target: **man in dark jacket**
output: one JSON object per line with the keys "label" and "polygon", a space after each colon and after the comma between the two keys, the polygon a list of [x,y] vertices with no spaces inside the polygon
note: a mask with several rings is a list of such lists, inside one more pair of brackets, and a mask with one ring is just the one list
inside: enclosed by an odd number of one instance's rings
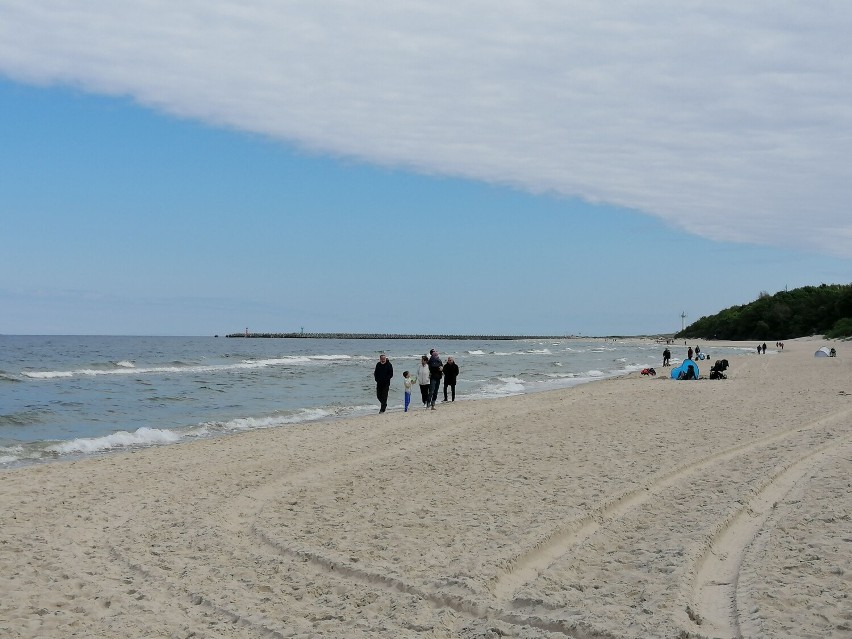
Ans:
{"label": "man in dark jacket", "polygon": [[443,364],[440,358],[437,350],[432,350],[430,359],[429,360],[430,382],[430,405],[432,410],[435,410],[435,405],[440,387],[440,383],[443,369]]}
{"label": "man in dark jacket", "polygon": [[391,362],[387,359],[386,355],[382,352],[375,367],[374,376],[377,386],[377,398],[380,403],[380,413],[385,412],[387,405],[389,391],[391,380],[393,376],[393,368]]}
{"label": "man in dark jacket", "polygon": [[451,389],[452,401],[455,401],[455,390],[457,377],[459,373],[459,367],[454,361],[454,357],[448,356],[446,365],[443,367],[444,383],[443,388],[444,402],[448,401],[448,387]]}

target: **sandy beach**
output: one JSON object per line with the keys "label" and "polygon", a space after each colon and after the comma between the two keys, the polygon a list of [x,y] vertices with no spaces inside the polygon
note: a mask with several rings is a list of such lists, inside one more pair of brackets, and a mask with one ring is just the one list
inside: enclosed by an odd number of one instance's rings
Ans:
{"label": "sandy beach", "polygon": [[[789,341],[782,352],[732,358],[727,380],[708,380],[709,362],[701,362],[701,381],[673,381],[661,366],[656,377],[634,375],[547,393],[440,405],[436,411],[393,412],[362,418],[301,425],[0,472],[0,637],[223,637],[472,638],[851,637],[852,628],[852,342]],[[837,347],[837,358],[814,358],[814,351],[824,343]]]}

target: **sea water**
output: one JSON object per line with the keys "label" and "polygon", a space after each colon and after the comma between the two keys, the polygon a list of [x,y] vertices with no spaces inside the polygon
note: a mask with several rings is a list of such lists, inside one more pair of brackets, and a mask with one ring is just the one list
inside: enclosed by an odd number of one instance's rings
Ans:
{"label": "sea water", "polygon": [[[379,353],[386,352],[394,367],[388,411],[402,413],[404,369],[415,373],[422,355],[435,347],[443,360],[452,355],[460,368],[456,401],[466,401],[556,389],[615,376],[648,367],[660,368],[663,345],[651,341],[590,339],[456,340],[370,340],[366,339],[71,336],[0,336],[0,468],[185,441],[254,429],[286,427],[295,423],[321,421],[378,412],[373,372]],[[719,359],[735,353],[737,349],[725,348],[713,353]],[[415,387],[411,410],[423,409]],[[671,347],[677,364],[678,348]]]}

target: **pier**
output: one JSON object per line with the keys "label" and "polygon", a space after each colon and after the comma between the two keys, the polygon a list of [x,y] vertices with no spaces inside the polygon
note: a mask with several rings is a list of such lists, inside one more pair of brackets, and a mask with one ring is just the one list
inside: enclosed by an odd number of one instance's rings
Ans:
{"label": "pier", "polygon": [[252,333],[247,332],[227,334],[227,338],[249,338],[326,339],[344,339],[405,340],[510,340],[533,339],[565,339],[574,336],[532,335],[451,335],[427,334],[345,333],[305,333],[301,332],[279,333]]}

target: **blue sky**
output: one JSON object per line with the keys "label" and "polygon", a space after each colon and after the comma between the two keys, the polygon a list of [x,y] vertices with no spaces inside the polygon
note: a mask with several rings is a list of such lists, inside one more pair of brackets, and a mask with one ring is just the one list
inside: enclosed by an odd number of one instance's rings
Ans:
{"label": "blue sky", "polygon": [[[416,3],[385,20],[380,4],[366,2],[356,15],[329,19],[306,7],[281,9],[275,2],[217,3],[154,19],[130,13],[132,4],[91,2],[88,15],[66,15],[50,0],[37,12],[26,3],[0,1],[0,10],[0,88],[0,225],[0,334],[221,334],[244,330],[607,335],[670,332],[695,319],[788,287],[852,281],[849,144],[852,116],[842,73],[850,70],[849,12],[836,3],[820,38],[833,56],[819,73],[816,60],[792,62],[787,77],[765,66],[771,58],[783,72],[809,37],[799,15],[782,16],[767,28],[760,9],[746,15],[719,8],[718,27],[673,68],[669,52],[687,46],[676,40],[648,49],[643,24],[631,46],[592,73],[584,56],[598,41],[525,52],[511,44],[516,39],[538,42],[587,25],[604,41],[624,31],[579,4],[571,24],[546,19],[553,3],[539,2],[540,19],[519,23],[511,13],[490,16],[494,33],[483,41]],[[714,58],[727,19],[739,27],[743,58],[734,77]],[[692,71],[709,69],[741,92],[696,93]],[[635,56],[655,71],[623,88]],[[402,42],[399,67],[374,43]],[[264,37],[264,25],[277,21],[293,38]],[[435,41],[413,26],[434,19]],[[453,11],[476,11],[486,6],[472,1]],[[242,22],[229,19],[242,6]],[[493,59],[512,62],[495,70]],[[781,95],[789,108],[774,109]]]}

